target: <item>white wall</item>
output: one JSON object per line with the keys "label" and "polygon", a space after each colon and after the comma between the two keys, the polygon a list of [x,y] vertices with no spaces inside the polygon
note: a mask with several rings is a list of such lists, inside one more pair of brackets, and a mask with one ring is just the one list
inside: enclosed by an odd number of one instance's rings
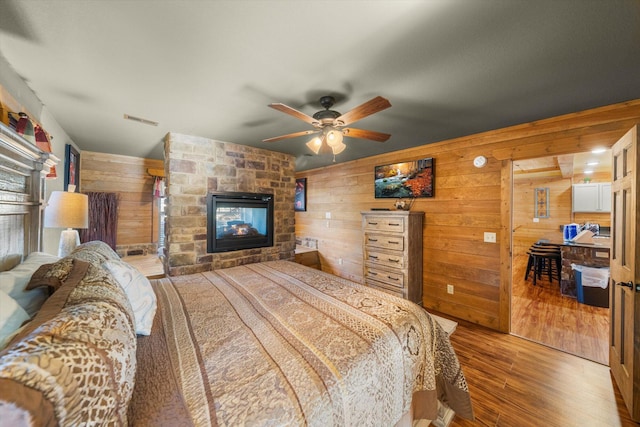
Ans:
{"label": "white wall", "polygon": [[[80,151],[77,146],[66,133],[36,95],[14,70],[4,57],[0,55],[0,85],[20,106],[37,120],[52,138],[51,142],[53,153],[61,160],[57,167],[57,179],[46,180],[46,199],[47,201],[52,190],[64,190],[65,144],[71,144]],[[42,251],[57,255],[60,234],[62,230],[58,229],[44,229]]]}

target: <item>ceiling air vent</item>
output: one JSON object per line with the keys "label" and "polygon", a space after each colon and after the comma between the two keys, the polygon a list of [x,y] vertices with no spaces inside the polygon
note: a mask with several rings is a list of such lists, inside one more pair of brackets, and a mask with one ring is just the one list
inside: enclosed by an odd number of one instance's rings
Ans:
{"label": "ceiling air vent", "polygon": [[158,126],[158,122],[157,122],[150,120],[129,115],[128,114],[124,114],[125,119],[141,123],[153,126]]}

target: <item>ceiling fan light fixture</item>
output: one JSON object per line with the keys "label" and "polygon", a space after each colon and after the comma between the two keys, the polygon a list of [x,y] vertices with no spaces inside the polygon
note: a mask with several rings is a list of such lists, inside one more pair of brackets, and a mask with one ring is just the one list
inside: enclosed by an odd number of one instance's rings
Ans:
{"label": "ceiling fan light fixture", "polygon": [[318,154],[323,144],[322,138],[316,136],[306,144],[309,149],[315,153],[313,154]]}
{"label": "ceiling fan light fixture", "polygon": [[341,145],[343,140],[343,133],[339,130],[332,127],[328,127],[330,128],[326,128],[325,135],[325,139],[328,145],[333,148]]}
{"label": "ceiling fan light fixture", "polygon": [[383,133],[360,129],[344,127],[392,106],[386,98],[378,96],[358,106],[343,114],[330,109],[335,102],[335,98],[329,95],[321,98],[319,103],[326,109],[317,112],[311,116],[281,103],[273,103],[268,106],[312,125],[316,130],[290,133],[276,137],[264,139],[263,142],[273,142],[305,135],[320,133],[319,137],[314,138],[306,143],[307,147],[316,155],[333,153],[335,162],[335,155],[343,152],[346,148],[343,139],[345,135],[354,138],[367,139],[382,142],[387,141],[391,135]]}
{"label": "ceiling fan light fixture", "polygon": [[346,145],[342,142],[338,143],[340,144],[336,144],[333,146],[331,148],[333,152],[334,156],[343,152],[346,147]]}

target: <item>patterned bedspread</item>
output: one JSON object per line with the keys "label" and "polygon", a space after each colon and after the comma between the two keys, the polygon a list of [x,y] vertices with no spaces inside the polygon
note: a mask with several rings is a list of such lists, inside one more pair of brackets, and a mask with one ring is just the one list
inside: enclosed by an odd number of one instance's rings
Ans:
{"label": "patterned bedspread", "polygon": [[251,425],[274,426],[393,426],[410,409],[416,418],[436,419],[438,397],[465,419],[473,417],[467,386],[459,364],[445,332],[423,309],[412,303],[332,275],[287,261],[275,261],[151,281],[158,296],[158,309],[151,336],[138,338],[136,389],[129,410],[130,425],[213,425],[230,426]]}

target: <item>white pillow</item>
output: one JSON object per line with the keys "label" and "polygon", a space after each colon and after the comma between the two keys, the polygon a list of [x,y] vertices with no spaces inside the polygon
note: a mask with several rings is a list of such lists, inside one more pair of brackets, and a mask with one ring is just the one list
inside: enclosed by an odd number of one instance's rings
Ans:
{"label": "white pillow", "polygon": [[0,290],[0,349],[4,348],[8,342],[12,339],[15,334],[26,320],[31,319],[28,314],[17,302],[4,292]]}
{"label": "white pillow", "polygon": [[0,290],[4,292],[12,298],[31,316],[35,315],[48,295],[48,290],[44,287],[27,291],[24,290],[35,271],[42,265],[56,262],[61,258],[42,252],[33,252],[22,262],[9,271],[0,272]]}
{"label": "white pillow", "polygon": [[140,335],[150,335],[154,317],[157,307],[157,302],[155,294],[148,279],[136,268],[125,262],[117,260],[108,260],[101,265],[112,274],[125,291],[132,307],[134,313],[136,333]]}

